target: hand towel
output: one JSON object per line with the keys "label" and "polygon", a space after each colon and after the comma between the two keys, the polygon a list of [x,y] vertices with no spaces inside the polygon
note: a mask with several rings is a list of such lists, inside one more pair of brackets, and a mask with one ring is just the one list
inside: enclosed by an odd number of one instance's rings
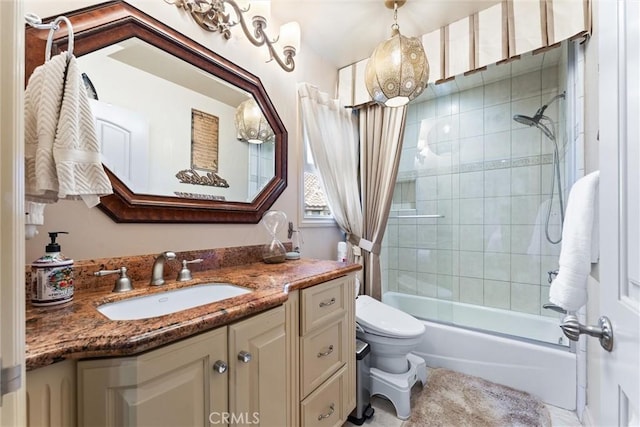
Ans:
{"label": "hand towel", "polygon": [[551,285],[549,296],[550,302],[563,308],[569,312],[575,312],[587,302],[587,280],[591,269],[592,249],[592,236],[594,228],[594,219],[598,207],[596,203],[599,184],[599,171],[595,171],[577,181],[573,186],[569,196],[562,235],[562,246],[559,261],[559,273]]}
{"label": "hand towel", "polygon": [[100,157],[100,145],[96,134],[94,120],[76,58],[64,52],[57,55],[36,69],[29,80],[25,94],[25,139],[26,161],[26,195],[28,200],[44,203],[55,203],[59,198],[74,199],[82,198],[89,207],[99,204],[99,196],[111,194],[113,189],[103,168]]}

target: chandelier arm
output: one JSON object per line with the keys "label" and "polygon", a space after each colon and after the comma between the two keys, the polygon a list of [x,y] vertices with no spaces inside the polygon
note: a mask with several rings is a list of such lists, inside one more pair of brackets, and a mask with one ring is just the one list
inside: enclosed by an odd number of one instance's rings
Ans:
{"label": "chandelier arm", "polygon": [[253,45],[258,47],[264,45],[267,40],[266,34],[264,33],[263,28],[266,24],[266,21],[263,19],[254,19],[254,35],[250,30],[244,18],[242,9],[239,6],[234,0],[222,0],[222,2],[228,4],[233,8],[235,13],[238,20],[235,24],[239,23],[245,35]]}
{"label": "chandelier arm", "polygon": [[[267,24],[265,17],[253,17],[253,32],[249,27],[243,14],[250,9],[243,9],[233,0],[163,0],[167,3],[184,9],[189,12],[192,17],[200,27],[208,31],[221,33],[227,41],[231,38],[230,28],[239,24],[250,43],[257,47],[266,45],[271,58],[275,60],[282,69],[288,72],[294,71],[295,65],[294,57],[296,53],[295,47],[289,46],[283,46],[283,58],[276,52],[274,45],[279,39],[270,40],[265,31]],[[229,5],[233,10],[237,21],[230,20],[229,14],[224,13],[224,4]]]}
{"label": "chandelier arm", "polygon": [[260,38],[267,47],[269,51],[271,59],[274,59],[282,69],[289,72],[293,71],[295,67],[295,63],[293,59],[295,55],[295,48],[289,46],[285,46],[283,50],[284,61],[276,51],[273,45],[278,39],[271,41],[264,32],[263,26],[255,26],[256,35],[259,33]]}

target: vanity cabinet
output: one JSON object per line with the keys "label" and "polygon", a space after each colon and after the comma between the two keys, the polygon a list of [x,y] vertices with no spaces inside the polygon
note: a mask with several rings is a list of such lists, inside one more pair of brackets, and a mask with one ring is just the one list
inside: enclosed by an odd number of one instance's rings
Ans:
{"label": "vanity cabinet", "polygon": [[67,360],[27,372],[28,426],[184,426],[227,425],[298,426],[341,426],[355,406],[355,300],[354,275],[350,274],[327,282],[290,292],[285,304],[239,321],[133,356],[80,360]]}
{"label": "vanity cabinet", "polygon": [[72,360],[66,360],[37,369],[26,372],[27,416],[27,426],[67,427],[76,425],[76,362]]}
{"label": "vanity cabinet", "polygon": [[293,392],[292,400],[296,403],[290,407],[290,418],[296,421],[291,425],[300,425],[304,427],[319,426],[341,426],[355,407],[356,392],[355,387],[355,295],[354,276],[350,275],[329,281],[323,284],[292,292],[286,304],[288,335],[295,338],[288,341],[288,346],[292,362],[290,366]]}
{"label": "vanity cabinet", "polygon": [[281,426],[287,425],[285,401],[285,344],[284,309],[282,306],[225,327],[219,328],[137,356],[78,361],[78,425],[87,426],[203,426],[213,424]]}

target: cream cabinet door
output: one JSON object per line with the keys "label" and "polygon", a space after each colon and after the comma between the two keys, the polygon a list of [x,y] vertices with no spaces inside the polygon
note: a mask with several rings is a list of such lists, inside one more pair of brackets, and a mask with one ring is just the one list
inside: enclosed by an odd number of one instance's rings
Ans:
{"label": "cream cabinet door", "polygon": [[109,426],[120,427],[127,426],[146,427],[210,426],[210,420],[219,423],[226,412],[227,404],[228,374],[213,370],[216,361],[227,361],[227,328],[223,327],[137,356],[85,361],[78,362],[78,426]]}
{"label": "cream cabinet door", "polygon": [[230,374],[229,393],[229,421],[232,426],[261,425],[266,427],[290,425],[287,421],[287,387],[285,333],[285,310],[282,306],[229,326],[229,370]]}

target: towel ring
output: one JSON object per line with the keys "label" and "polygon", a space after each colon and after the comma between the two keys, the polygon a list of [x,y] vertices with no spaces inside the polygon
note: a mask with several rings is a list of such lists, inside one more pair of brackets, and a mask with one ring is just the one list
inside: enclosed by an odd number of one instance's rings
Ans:
{"label": "towel ring", "polygon": [[31,26],[37,29],[49,29],[45,52],[45,61],[50,60],[54,33],[60,28],[60,22],[64,21],[66,23],[68,32],[68,45],[67,54],[69,58],[73,55],[74,37],[73,28],[69,19],[64,16],[59,16],[52,22],[44,25],[41,18],[37,15],[33,13],[26,13],[25,18],[26,22]]}
{"label": "towel ring", "polygon": [[53,37],[55,33],[60,27],[60,22],[64,21],[67,27],[68,35],[68,44],[67,55],[69,59],[73,55],[74,41],[74,37],[73,28],[69,19],[64,16],[58,16],[53,22],[50,27],[46,45],[45,54],[45,61],[50,60],[51,56],[51,50],[53,41]]}

